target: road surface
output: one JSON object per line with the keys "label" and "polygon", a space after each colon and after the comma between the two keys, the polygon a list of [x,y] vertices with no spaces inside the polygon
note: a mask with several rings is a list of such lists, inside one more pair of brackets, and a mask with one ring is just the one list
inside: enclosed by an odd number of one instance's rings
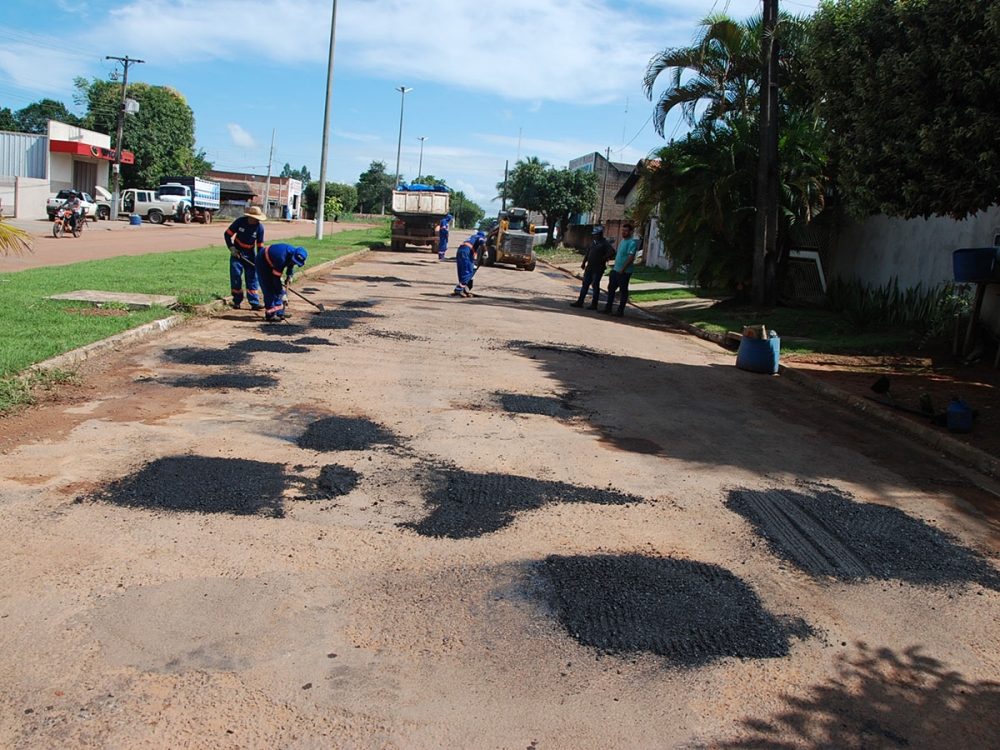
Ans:
{"label": "road surface", "polygon": [[731,353],[666,327],[574,310],[576,284],[555,270],[480,269],[473,299],[452,298],[455,267],[429,254],[372,252],[350,265],[298,283],[327,313],[293,302],[293,323],[266,325],[251,311],[226,311],[84,364],[79,381],[37,408],[5,420],[0,457],[0,748],[406,748],[999,747],[1000,607],[997,528],[973,506],[995,500],[997,488],[783,380],[737,370]]}

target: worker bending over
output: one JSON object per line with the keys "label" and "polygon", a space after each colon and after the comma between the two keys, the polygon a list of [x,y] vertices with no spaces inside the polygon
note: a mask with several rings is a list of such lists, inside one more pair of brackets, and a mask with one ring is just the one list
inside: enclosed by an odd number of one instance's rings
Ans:
{"label": "worker bending over", "polygon": [[279,243],[262,247],[256,254],[256,270],[264,300],[265,321],[280,321],[290,317],[285,311],[284,288],[281,275],[285,275],[284,284],[290,284],[295,267],[302,267],[307,259],[307,252],[304,248],[292,246],[284,243]]}

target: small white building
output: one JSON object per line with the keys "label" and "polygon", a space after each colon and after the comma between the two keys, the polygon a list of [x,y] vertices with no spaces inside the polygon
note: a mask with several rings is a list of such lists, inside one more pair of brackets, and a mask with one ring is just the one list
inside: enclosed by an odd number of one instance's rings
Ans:
{"label": "small white building", "polygon": [[[46,135],[0,131],[0,210],[6,215],[21,218],[46,218],[46,202],[49,195],[63,189],[74,188],[94,195],[96,186],[106,187],[109,183],[110,165],[115,159],[110,136],[80,127],[50,120]],[[134,155],[123,151],[121,162],[127,164],[134,163]]]}

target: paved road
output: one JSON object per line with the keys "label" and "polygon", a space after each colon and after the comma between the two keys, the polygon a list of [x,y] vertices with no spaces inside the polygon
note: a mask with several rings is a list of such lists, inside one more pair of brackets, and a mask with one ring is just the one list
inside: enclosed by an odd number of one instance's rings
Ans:
{"label": "paved road", "polygon": [[43,406],[3,421],[0,461],[0,747],[407,748],[999,747],[1000,595],[997,530],[966,499],[997,488],[821,400],[786,379],[737,371],[730,352],[637,318],[614,319],[568,307],[577,286],[556,270],[480,269],[473,299],[452,298],[455,267],[429,254],[373,252],[352,265],[299,281],[301,290],[329,309],[322,316],[295,304],[293,324],[265,326],[251,311],[226,311],[84,364],[80,381]]}
{"label": "paved road", "polygon": [[[223,234],[228,225],[226,221],[218,220],[209,225],[166,223],[162,225],[152,225],[147,223],[134,227],[125,222],[89,222],[85,231],[77,238],[70,236],[57,239],[51,235],[51,223],[44,221],[22,221],[5,219],[4,221],[24,229],[33,236],[33,253],[19,257],[0,257],[0,274],[44,266],[65,265],[86,260],[200,248],[213,245],[224,246]],[[315,236],[315,223],[305,221],[276,221],[266,223],[265,237],[268,242],[300,236]],[[370,225],[326,222],[323,227],[325,235],[352,229],[363,228]]]}

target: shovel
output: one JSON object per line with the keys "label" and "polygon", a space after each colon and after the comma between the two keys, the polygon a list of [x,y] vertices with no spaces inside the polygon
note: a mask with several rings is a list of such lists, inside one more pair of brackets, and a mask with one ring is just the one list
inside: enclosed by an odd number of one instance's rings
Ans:
{"label": "shovel", "polygon": [[321,303],[316,303],[306,297],[289,286],[285,284],[285,290],[291,292],[297,296],[311,305],[317,308],[317,310],[321,312],[325,312],[325,306]]}

